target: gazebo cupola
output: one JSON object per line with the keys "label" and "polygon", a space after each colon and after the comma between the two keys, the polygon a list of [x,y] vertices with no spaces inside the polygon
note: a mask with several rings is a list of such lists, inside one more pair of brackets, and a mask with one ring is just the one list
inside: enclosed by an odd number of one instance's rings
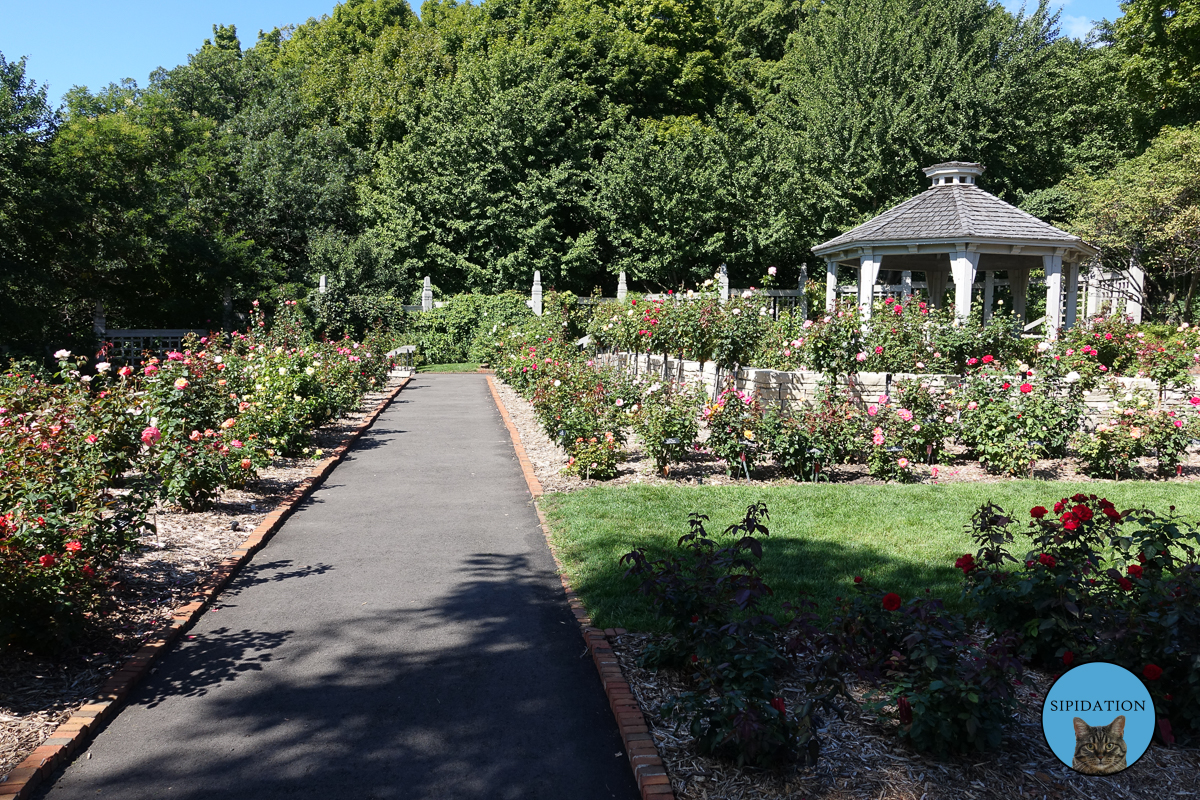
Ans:
{"label": "gazebo cupola", "polygon": [[1030,271],[1040,267],[1045,271],[1047,291],[1046,333],[1051,337],[1075,321],[1078,293],[1079,265],[1097,255],[1096,247],[1011,205],[980,188],[975,182],[985,171],[980,163],[954,161],[934,165],[923,170],[932,183],[927,190],[834,239],[813,248],[813,252],[827,262],[826,305],[832,309],[837,291],[837,271],[840,265],[857,269],[857,297],[864,316],[869,318],[879,276],[897,275],[906,294],[912,290],[914,273],[922,273],[932,306],[940,308],[951,278],[955,286],[954,303],[957,315],[964,318],[969,314],[976,277],[984,273],[984,317],[991,315],[993,286],[1007,284],[1011,289],[1015,311],[1023,316]]}

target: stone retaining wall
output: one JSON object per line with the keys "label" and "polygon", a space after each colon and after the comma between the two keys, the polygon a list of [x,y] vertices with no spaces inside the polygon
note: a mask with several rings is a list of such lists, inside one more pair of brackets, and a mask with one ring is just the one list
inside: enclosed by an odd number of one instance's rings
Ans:
{"label": "stone retaining wall", "polygon": [[[632,374],[651,374],[661,378],[702,383],[710,397],[722,390],[732,375],[732,371],[720,369],[715,363],[665,358],[661,355],[618,353],[596,355],[596,361],[605,365],[622,367]],[[739,389],[757,393],[765,403],[796,404],[816,399],[824,373],[813,371],[782,371],[747,367],[737,371],[736,384]],[[937,388],[957,387],[961,382],[960,376],[954,375],[862,372],[841,380],[847,381],[853,394],[864,400],[874,400],[878,395],[889,393],[891,386],[901,380],[918,378]],[[1166,409],[1181,411],[1195,410],[1188,400],[1200,394],[1200,378],[1193,378],[1193,384],[1182,391],[1168,389],[1163,396],[1163,404]],[[1114,398],[1106,391],[1101,389],[1087,392],[1084,397],[1089,417],[1101,418],[1114,404]],[[1158,397],[1158,384],[1150,379],[1122,377],[1116,379],[1123,391],[1142,389],[1154,397]]]}

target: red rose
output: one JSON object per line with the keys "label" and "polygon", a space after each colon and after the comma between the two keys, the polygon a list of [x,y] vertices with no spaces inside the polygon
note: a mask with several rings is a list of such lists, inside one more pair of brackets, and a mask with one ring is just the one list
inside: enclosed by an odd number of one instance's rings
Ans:
{"label": "red rose", "polygon": [[777,696],[770,701],[770,706],[781,714],[786,714],[786,705],[784,699]]}
{"label": "red rose", "polygon": [[1101,509],[1105,516],[1114,521],[1119,521],[1121,518],[1120,512],[1119,512],[1114,508],[1109,507]]}
{"label": "red rose", "polygon": [[1072,513],[1081,521],[1086,522],[1093,519],[1094,514],[1090,508],[1084,505],[1077,505],[1072,509]]}
{"label": "red rose", "polygon": [[1134,578],[1139,579],[1143,577],[1143,568],[1137,564],[1132,564],[1127,567],[1128,574]]}
{"label": "red rose", "polygon": [[1138,553],[1137,559],[1139,563],[1143,564],[1146,563],[1146,558],[1144,554],[1145,553]]}
{"label": "red rose", "polygon": [[855,584],[861,584],[863,580],[863,576],[854,576],[853,580]]}
{"label": "red rose", "polygon": [[1005,382],[1002,386],[1002,389],[1007,390],[1012,386],[1009,382]]}
{"label": "red rose", "polygon": [[1020,385],[1019,389],[1021,393],[1029,394],[1033,389],[1032,385],[1026,382]]}
{"label": "red rose", "polygon": [[955,567],[962,569],[965,576],[977,567],[972,554],[967,553],[955,561]]}
{"label": "red rose", "polygon": [[81,572],[85,577],[90,578],[94,577],[95,573],[94,569],[90,565],[86,565],[81,568]]}
{"label": "red rose", "polygon": [[1152,663],[1146,665],[1143,670],[1143,675],[1149,680],[1157,680],[1162,676],[1163,672],[1162,668]]}
{"label": "red rose", "polygon": [[1133,589],[1134,584],[1126,578],[1119,578],[1117,582],[1121,589],[1125,591],[1129,591]]}
{"label": "red rose", "polygon": [[1063,521],[1063,525],[1066,530],[1071,531],[1078,529],[1080,522],[1072,515],[1065,515]]}
{"label": "red rose", "polygon": [[691,657],[692,664],[693,663],[697,663],[698,661],[698,656],[694,654]]}
{"label": "red rose", "polygon": [[994,361],[994,357],[991,355],[984,355],[981,361],[985,364],[991,363]]}
{"label": "red rose", "polygon": [[1027,560],[1026,563],[1026,567],[1028,568],[1032,568],[1035,562],[1032,560]]}
{"label": "red rose", "polygon": [[885,610],[892,611],[898,610],[902,602],[901,597],[895,593],[886,593],[882,599],[882,606]]}
{"label": "red rose", "polygon": [[1036,519],[1041,519],[1045,517],[1049,512],[1045,507],[1041,506],[1037,506],[1032,508],[1030,512],[1032,517]]}
{"label": "red rose", "polygon": [[52,567],[56,562],[56,557],[52,554],[47,554],[39,557],[39,564],[44,567]]}
{"label": "red rose", "polygon": [[1102,498],[1097,502],[1101,509],[1110,508],[1114,508],[1113,504],[1105,498]]}
{"label": "red rose", "polygon": [[1063,653],[1062,660],[1064,665],[1069,667],[1072,663],[1074,659],[1074,655],[1073,652],[1069,650]]}
{"label": "red rose", "polygon": [[1077,493],[1070,498],[1073,502],[1077,503],[1081,503],[1086,502],[1089,498],[1085,495],[1081,493]]}
{"label": "red rose", "polygon": [[1057,514],[1061,513],[1065,507],[1065,503],[1062,501],[1058,501],[1060,502],[1056,502],[1053,508],[1054,513]]}
{"label": "red rose", "polygon": [[698,623],[700,618],[696,615],[692,615],[691,620],[692,623]]}
{"label": "red rose", "polygon": [[69,542],[65,545],[65,549],[71,552],[77,552],[81,550],[83,546],[79,541],[73,541],[75,540]]}
{"label": "red rose", "polygon": [[1043,552],[1038,559],[1040,563],[1050,568],[1054,568],[1056,565],[1056,559],[1052,556]]}

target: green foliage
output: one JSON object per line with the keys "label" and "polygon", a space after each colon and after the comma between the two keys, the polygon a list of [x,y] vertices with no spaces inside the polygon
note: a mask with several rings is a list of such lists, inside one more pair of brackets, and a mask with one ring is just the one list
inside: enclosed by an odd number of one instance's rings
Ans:
{"label": "green foliage", "polygon": [[643,450],[653,461],[656,469],[665,474],[670,464],[679,462],[692,451],[698,435],[698,413],[703,401],[703,392],[696,387],[679,386],[672,383],[655,380],[643,380],[635,387],[641,390],[641,398],[634,411],[634,426]]}
{"label": "green foliage", "polygon": [[1200,735],[1200,666],[1193,657],[1200,643],[1200,618],[1195,599],[1200,588],[1197,554],[1200,531],[1174,514],[1162,516],[1145,509],[1120,510],[1107,499],[1081,493],[1058,500],[1051,508],[1036,506],[1029,511],[1032,547],[1022,559],[1011,553],[1024,514],[1016,515],[987,503],[972,517],[972,531],[980,550],[958,560],[964,573],[965,595],[977,605],[984,619],[997,630],[1013,630],[1022,637],[1022,651],[1044,664],[1070,665],[1083,660],[1110,661],[1145,677],[1159,718],[1174,721],[1175,735],[1188,738]]}
{"label": "green foliage", "polygon": [[763,450],[760,427],[763,419],[763,411],[757,399],[731,385],[702,409],[702,417],[709,431],[709,436],[705,443],[705,448],[725,462],[727,475],[737,477],[748,476]]}

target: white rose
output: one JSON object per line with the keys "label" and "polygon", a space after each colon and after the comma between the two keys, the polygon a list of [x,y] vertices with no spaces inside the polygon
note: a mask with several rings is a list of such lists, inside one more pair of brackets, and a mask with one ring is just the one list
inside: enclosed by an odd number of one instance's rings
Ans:
{"label": "white rose", "polygon": [[65,360],[71,356],[71,351],[64,349],[60,349],[54,353],[54,357],[59,360]]}
{"label": "white rose", "polygon": [[102,373],[107,372],[111,368],[111,364],[108,362],[100,362],[95,365],[96,371]]}

